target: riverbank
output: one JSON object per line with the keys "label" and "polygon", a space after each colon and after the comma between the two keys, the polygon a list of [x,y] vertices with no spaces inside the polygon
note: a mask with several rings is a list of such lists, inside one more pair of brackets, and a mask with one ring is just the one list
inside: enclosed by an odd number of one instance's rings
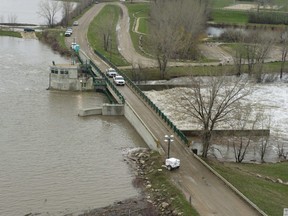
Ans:
{"label": "riverbank", "polygon": [[[145,216],[154,216],[159,215],[164,216],[168,215],[175,216],[185,215],[189,216],[198,215],[192,208],[183,196],[182,193],[169,183],[169,175],[176,171],[169,172],[161,165],[162,157],[150,150],[146,149],[139,149],[128,153],[125,160],[130,166],[135,174],[135,178],[132,184],[139,189],[139,196],[125,200],[115,202],[114,204],[101,208],[93,209],[77,216],[112,216],[116,215]],[[213,160],[209,160],[209,164],[213,166],[217,171],[234,185],[261,208],[270,215],[279,215],[287,202],[284,191],[287,186],[287,178],[285,175],[287,168],[287,162],[275,164],[264,164],[260,165],[254,164],[222,163]],[[275,193],[273,199],[266,197],[278,190],[277,196]],[[264,196],[268,203],[262,204]],[[278,199],[282,200],[280,203],[273,200]],[[241,182],[247,182],[242,185]],[[261,185],[265,185],[263,188]]]}
{"label": "riverbank", "polygon": [[139,196],[122,201],[118,201],[111,205],[101,208],[91,210],[79,215],[80,216],[112,216],[116,215],[145,216],[168,216],[195,216],[199,214],[191,206],[184,196],[169,180],[169,175],[171,174],[162,164],[162,158],[159,154],[148,149],[141,148],[129,151],[124,159],[131,168],[131,171],[134,172],[135,177],[132,183],[135,187],[139,189]]}

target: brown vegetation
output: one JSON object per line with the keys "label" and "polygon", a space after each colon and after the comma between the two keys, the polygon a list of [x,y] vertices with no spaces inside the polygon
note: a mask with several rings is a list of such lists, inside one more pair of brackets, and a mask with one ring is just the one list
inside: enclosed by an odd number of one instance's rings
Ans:
{"label": "brown vegetation", "polygon": [[60,33],[56,31],[54,32],[48,31],[44,31],[39,37],[40,41],[44,42],[44,43],[49,45],[52,49],[54,51],[56,51],[60,53],[60,55],[65,56],[71,56],[71,51],[66,47],[62,46],[57,38],[58,38]]}

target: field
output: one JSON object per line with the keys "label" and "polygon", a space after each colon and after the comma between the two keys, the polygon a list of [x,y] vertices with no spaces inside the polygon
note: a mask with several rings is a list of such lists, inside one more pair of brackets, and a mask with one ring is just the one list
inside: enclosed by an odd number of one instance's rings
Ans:
{"label": "field", "polygon": [[[283,216],[283,208],[287,208],[288,198],[288,185],[277,183],[276,180],[280,179],[285,182],[288,182],[288,162],[285,162],[273,164],[250,164],[228,163],[222,163],[214,161],[207,162],[218,172],[231,183],[254,203],[267,214],[273,216]],[[274,180],[275,182],[271,181]]]}

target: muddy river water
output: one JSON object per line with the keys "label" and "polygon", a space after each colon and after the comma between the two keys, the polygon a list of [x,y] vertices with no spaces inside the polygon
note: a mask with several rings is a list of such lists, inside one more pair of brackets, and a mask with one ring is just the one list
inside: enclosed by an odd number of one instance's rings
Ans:
{"label": "muddy river water", "polygon": [[0,108],[1,112],[0,119],[0,215],[11,216],[24,215],[30,213],[42,213],[39,215],[61,215],[80,212],[85,210],[107,205],[115,201],[135,196],[139,192],[131,185],[132,174],[123,158],[123,152],[130,148],[145,147],[145,143],[124,117],[105,117],[101,116],[81,118],[77,116],[79,108],[86,108],[100,105],[107,100],[104,95],[94,92],[87,93],[83,92],[62,92],[45,90],[48,86],[48,76],[49,66],[52,61],[64,63],[69,61],[52,52],[48,47],[35,40],[28,40],[5,37],[0,37]]}

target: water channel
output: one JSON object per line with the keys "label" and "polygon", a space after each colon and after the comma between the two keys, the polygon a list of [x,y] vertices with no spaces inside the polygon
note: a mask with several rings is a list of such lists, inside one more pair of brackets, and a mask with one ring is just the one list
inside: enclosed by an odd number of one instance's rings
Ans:
{"label": "water channel", "polygon": [[63,92],[46,90],[48,83],[49,64],[53,61],[57,63],[64,63],[69,61],[52,52],[50,48],[35,40],[28,40],[5,37],[0,37],[0,102],[0,150],[0,215],[11,216],[20,216],[31,213],[40,213],[40,215],[61,215],[81,212],[85,210],[107,205],[119,200],[135,196],[139,192],[130,184],[133,178],[131,171],[123,159],[123,151],[131,148],[147,146],[134,129],[124,117],[107,117],[99,116],[82,118],[77,115],[79,109],[98,106],[107,101],[104,95],[94,92]]}

